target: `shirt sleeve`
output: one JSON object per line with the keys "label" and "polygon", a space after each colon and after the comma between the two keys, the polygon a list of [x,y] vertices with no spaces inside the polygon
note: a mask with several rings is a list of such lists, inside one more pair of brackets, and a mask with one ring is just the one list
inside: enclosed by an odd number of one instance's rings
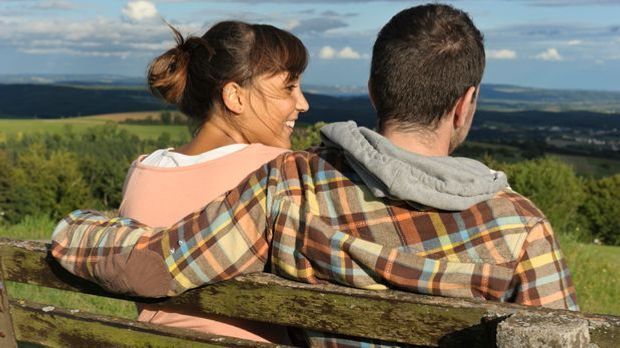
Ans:
{"label": "shirt sleeve", "polygon": [[268,258],[271,235],[269,231],[271,202],[279,187],[279,173],[277,159],[251,174],[236,188],[212,202],[199,211],[190,214],[173,226],[166,229],[155,229],[128,218],[109,219],[97,212],[77,211],[72,213],[58,224],[52,237],[51,255],[64,267],[72,273],[97,283],[109,291],[147,297],[174,296],[192,288],[229,279],[239,275],[263,271]]}
{"label": "shirt sleeve", "polygon": [[540,306],[558,309],[579,310],[576,297],[576,293],[569,270],[549,222],[545,219],[534,226],[528,235],[516,268],[514,278],[516,292],[514,298],[516,303],[531,306]]}

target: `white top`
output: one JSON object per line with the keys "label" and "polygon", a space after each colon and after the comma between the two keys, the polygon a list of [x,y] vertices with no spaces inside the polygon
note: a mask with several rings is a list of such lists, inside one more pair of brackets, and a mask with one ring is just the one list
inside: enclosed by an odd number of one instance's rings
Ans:
{"label": "white top", "polygon": [[249,145],[247,144],[234,144],[230,145],[224,146],[193,156],[186,155],[172,151],[174,148],[162,149],[156,150],[141,161],[142,165],[157,167],[167,167],[167,168],[188,166],[220,158],[245,148]]}

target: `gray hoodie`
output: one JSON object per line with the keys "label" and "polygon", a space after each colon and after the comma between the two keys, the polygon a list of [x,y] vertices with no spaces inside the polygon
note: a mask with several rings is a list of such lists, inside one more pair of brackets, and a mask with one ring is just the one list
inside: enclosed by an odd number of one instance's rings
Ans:
{"label": "gray hoodie", "polygon": [[322,142],[329,147],[342,149],[349,164],[371,190],[375,196],[408,201],[426,206],[444,210],[465,210],[473,205],[489,199],[499,191],[507,187],[507,179],[504,173],[494,171],[478,161],[461,157],[439,156],[435,157],[419,155],[397,147],[384,137],[369,129],[357,126],[354,121],[331,123],[321,129]]}

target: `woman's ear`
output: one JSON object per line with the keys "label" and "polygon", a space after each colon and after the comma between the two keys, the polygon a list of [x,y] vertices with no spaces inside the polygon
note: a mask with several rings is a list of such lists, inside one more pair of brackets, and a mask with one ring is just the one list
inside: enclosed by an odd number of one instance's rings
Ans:
{"label": "woman's ear", "polygon": [[245,100],[245,90],[240,85],[235,82],[228,82],[223,87],[221,96],[225,106],[230,111],[236,114],[239,114],[243,112],[246,103]]}

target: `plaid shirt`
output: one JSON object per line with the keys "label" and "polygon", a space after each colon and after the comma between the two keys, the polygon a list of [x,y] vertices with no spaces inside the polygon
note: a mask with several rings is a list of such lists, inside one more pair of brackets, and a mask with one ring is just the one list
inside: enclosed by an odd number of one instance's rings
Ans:
{"label": "plaid shirt", "polygon": [[578,310],[574,287],[567,267],[547,219],[529,200],[509,190],[502,191],[489,200],[457,212],[414,206],[409,202],[375,198],[348,164],[340,150],[319,148],[313,152],[294,152],[281,155],[249,176],[235,189],[167,229],[154,229],[127,218],[108,219],[96,212],[76,211],[59,223],[52,237],[52,255],[70,272],[98,283],[112,291],[145,296],[173,296],[195,287],[228,279],[243,274],[263,271],[269,259],[270,272],[298,281],[310,283],[332,282],[364,289],[385,289],[391,287],[423,294],[484,299],[563,309]]}

